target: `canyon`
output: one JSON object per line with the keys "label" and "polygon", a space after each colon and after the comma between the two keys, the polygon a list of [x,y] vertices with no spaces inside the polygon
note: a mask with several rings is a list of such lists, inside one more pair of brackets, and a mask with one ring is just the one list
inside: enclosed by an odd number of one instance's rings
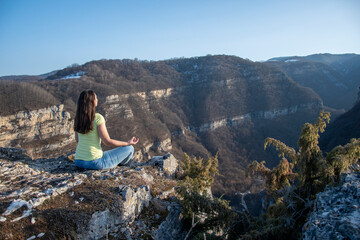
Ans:
{"label": "canyon", "polygon": [[[232,195],[236,192],[257,191],[261,189],[261,184],[254,183],[245,177],[247,164],[254,160],[266,160],[269,166],[275,166],[279,160],[274,150],[263,151],[264,138],[274,137],[295,148],[303,123],[314,121],[321,110],[329,108],[318,93],[307,87],[302,86],[302,82],[292,74],[291,69],[296,69],[310,79],[309,64],[325,66],[326,62],[316,63],[306,59],[291,62],[280,59],[259,63],[232,56],[218,55],[182,59],[174,59],[161,61],[107,60],[92,61],[81,65],[72,66],[31,80],[27,79],[25,84],[18,78],[12,82],[10,77],[0,81],[2,95],[16,96],[17,104],[13,106],[4,98],[4,104],[0,105],[2,119],[10,119],[25,107],[36,116],[36,111],[62,105],[63,117],[56,120],[68,127],[68,132],[56,128],[49,123],[34,123],[30,118],[28,133],[24,134],[14,127],[2,125],[2,136],[9,135],[2,140],[1,147],[17,147],[26,148],[33,157],[57,157],[51,153],[65,154],[75,151],[75,146],[71,126],[66,124],[74,117],[77,98],[82,89],[92,88],[97,94],[99,99],[98,112],[104,115],[111,137],[124,140],[134,135],[140,137],[140,141],[136,148],[137,159],[148,159],[155,155],[171,152],[177,158],[181,160],[184,153],[205,158],[218,152],[220,173],[214,186],[214,193],[220,195]],[[356,55],[354,67],[348,71],[352,76],[357,70]],[[327,81],[331,81],[341,73],[332,75]],[[332,73],[337,69],[328,63],[327,69],[333,67]],[[339,111],[332,106],[334,115]],[[305,65],[298,64],[307,60]],[[20,133],[14,135],[11,131]],[[47,132],[52,134],[47,138]]]}
{"label": "canyon", "polygon": [[[265,160],[268,167],[276,166],[280,160],[274,148],[264,151],[264,138],[273,137],[296,149],[299,134],[304,123],[314,121],[323,109],[331,111],[333,120],[346,109],[352,109],[332,122],[320,143],[328,151],[336,144],[346,144],[350,137],[358,137],[359,103],[355,105],[359,65],[357,55],[317,55],[300,58],[291,57],[276,59],[262,63],[253,62],[233,56],[219,55],[182,59],[174,59],[162,61],[100,60],[69,67],[43,76],[12,79],[8,77],[0,80],[0,165],[1,211],[0,224],[7,230],[1,234],[3,238],[15,239],[19,237],[24,239],[68,237],[80,239],[97,239],[111,236],[130,239],[145,237],[160,239],[175,239],[186,234],[181,221],[181,207],[171,200],[177,183],[176,172],[184,157],[184,153],[205,159],[218,153],[220,174],[211,188],[215,196],[222,196],[231,201],[235,209],[250,211],[254,216],[263,213],[264,181],[260,179],[247,177],[247,165],[254,160],[260,161]],[[80,92],[90,87],[97,93],[99,100],[97,111],[104,116],[111,137],[124,140],[132,136],[140,136],[140,141],[135,147],[135,156],[138,161],[149,161],[148,165],[117,168],[113,170],[93,171],[83,171],[76,168],[72,162],[76,144],[74,139],[73,122],[77,98]],[[335,235],[346,234],[345,228],[357,235],[358,208],[353,206],[358,194],[358,173],[348,173],[339,187],[320,194],[316,200],[316,208],[303,230],[303,237],[307,239],[326,234],[318,223],[324,220],[322,215],[333,216],[326,224],[327,228],[336,231]],[[339,223],[335,213],[329,210],[328,202],[334,202],[335,192],[342,192],[341,198],[351,201],[338,209],[348,209],[340,214],[351,220]],[[101,205],[96,206],[90,202],[94,199]],[[22,233],[21,226],[27,226],[27,230]],[[82,218],[78,220],[74,212]]]}

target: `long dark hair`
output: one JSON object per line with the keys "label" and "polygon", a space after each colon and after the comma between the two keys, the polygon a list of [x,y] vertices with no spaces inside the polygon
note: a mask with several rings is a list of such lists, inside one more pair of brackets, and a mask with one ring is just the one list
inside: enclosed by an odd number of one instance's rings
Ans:
{"label": "long dark hair", "polygon": [[79,133],[85,134],[93,130],[93,122],[95,118],[95,92],[92,90],[84,90],[80,95],[77,103],[77,107],[74,125],[74,131],[78,132]]}

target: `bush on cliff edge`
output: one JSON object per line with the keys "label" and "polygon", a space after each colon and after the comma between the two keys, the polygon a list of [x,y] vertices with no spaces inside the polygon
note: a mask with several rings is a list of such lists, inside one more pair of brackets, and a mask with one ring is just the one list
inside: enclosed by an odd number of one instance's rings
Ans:
{"label": "bush on cliff edge", "polygon": [[215,177],[218,173],[218,163],[217,154],[215,157],[211,157],[205,160],[201,158],[191,158],[185,153],[185,162],[182,167],[184,171],[184,179],[179,182],[178,192],[181,199],[182,211],[185,222],[190,229],[189,232],[188,237],[192,236],[192,239],[202,239],[204,235],[209,239],[219,238],[220,240],[224,236],[236,217],[236,215],[231,208],[228,201],[213,197],[210,189]]}
{"label": "bush on cliff edge", "polygon": [[275,203],[270,203],[265,216],[261,219],[261,225],[250,233],[246,235],[248,239],[281,239],[285,237],[300,238],[302,227],[308,214],[312,209],[316,194],[324,190],[325,186],[335,184],[339,181],[341,174],[345,172],[348,168],[359,160],[360,156],[360,139],[351,139],[350,143],[343,146],[337,146],[324,156],[318,145],[320,134],[324,132],[326,125],[330,120],[330,113],[326,112],[321,112],[315,124],[306,123],[303,127],[298,142],[298,151],[273,138],[266,138],[264,148],[270,145],[274,146],[282,159],[276,167],[272,169],[267,168],[264,161],[260,163],[255,161],[249,165],[250,174],[261,174],[265,179],[267,192],[272,195],[267,198]]}

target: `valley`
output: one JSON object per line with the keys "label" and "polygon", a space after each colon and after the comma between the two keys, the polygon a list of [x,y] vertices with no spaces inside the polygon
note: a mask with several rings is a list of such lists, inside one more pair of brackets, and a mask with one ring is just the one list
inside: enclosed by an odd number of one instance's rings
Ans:
{"label": "valley", "polygon": [[[11,136],[5,130],[5,118],[20,111],[29,112],[62,104],[62,111],[68,122],[73,118],[78,95],[82,90],[90,88],[96,92],[99,98],[98,110],[106,119],[110,135],[116,139],[125,139],[133,135],[141,138],[136,150],[137,157],[147,159],[154,155],[169,152],[181,160],[184,154],[206,158],[219,152],[219,164],[220,174],[214,184],[213,191],[216,195],[224,194],[230,197],[235,193],[249,190],[256,192],[262,189],[262,182],[251,182],[246,176],[246,166],[254,160],[266,160],[270,168],[280,161],[274,150],[263,150],[264,138],[273,137],[282,141],[290,146],[296,147],[299,134],[304,123],[314,121],[322,109],[330,107],[336,111],[351,108],[350,101],[356,91],[352,87],[360,84],[358,76],[358,55],[353,56],[354,62],[346,72],[340,72],[332,60],[329,64],[331,57],[339,59],[337,55],[327,56],[326,61],[321,62],[313,57],[289,61],[290,57],[286,59],[273,59],[265,63],[254,62],[233,56],[217,55],[200,57],[173,59],[164,61],[104,60],[94,61],[66,68],[43,76],[33,77],[25,76],[23,82],[21,77],[4,77],[0,80],[2,132],[3,136]],[[2,141],[1,147],[18,147],[28,148],[52,138],[66,147],[54,152],[65,154],[75,150],[74,140],[70,129],[65,135],[55,131],[45,124],[33,122],[28,135],[21,140]],[[37,157],[51,157],[51,151],[36,148]],[[324,67],[323,75],[315,74],[314,68],[307,66]],[[328,82],[327,89],[315,87]],[[334,93],[348,96],[348,100],[338,97]],[[339,100],[334,104],[331,100],[330,95]],[[349,73],[352,79],[346,80]],[[343,85],[339,85],[337,81],[342,81]],[[345,54],[347,61],[351,59]],[[46,135],[40,132],[51,133]]]}

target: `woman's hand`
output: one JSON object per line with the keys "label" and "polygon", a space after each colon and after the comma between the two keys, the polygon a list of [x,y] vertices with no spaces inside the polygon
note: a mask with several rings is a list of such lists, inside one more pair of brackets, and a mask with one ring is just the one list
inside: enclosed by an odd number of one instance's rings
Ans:
{"label": "woman's hand", "polygon": [[128,142],[130,145],[134,145],[138,143],[139,139],[139,138],[132,137]]}

